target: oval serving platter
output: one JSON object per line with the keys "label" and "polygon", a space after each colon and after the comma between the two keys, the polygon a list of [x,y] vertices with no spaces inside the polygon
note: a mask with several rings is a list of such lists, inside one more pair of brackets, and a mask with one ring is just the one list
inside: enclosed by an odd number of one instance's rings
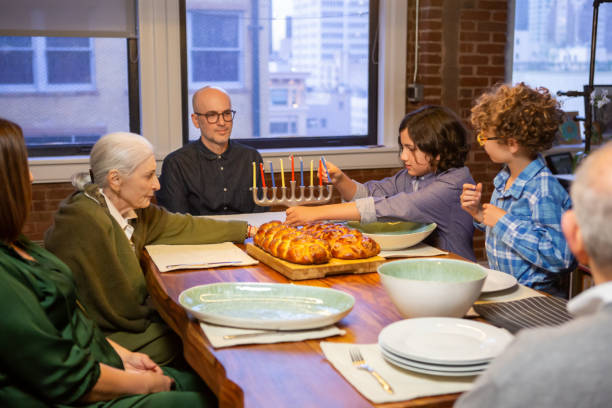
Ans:
{"label": "oval serving platter", "polygon": [[335,289],[293,284],[228,282],[195,286],[185,290],[179,296],[180,305],[200,320],[219,325],[243,328],[278,330],[302,330],[328,326],[340,320],[350,312],[356,301],[352,295]]}

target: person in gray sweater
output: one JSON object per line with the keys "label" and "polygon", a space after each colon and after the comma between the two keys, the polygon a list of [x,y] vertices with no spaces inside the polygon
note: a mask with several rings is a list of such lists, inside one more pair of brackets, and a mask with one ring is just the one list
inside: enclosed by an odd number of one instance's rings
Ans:
{"label": "person in gray sweater", "polygon": [[612,400],[612,380],[609,373],[612,368],[612,354],[609,349],[612,331],[612,143],[608,143],[587,158],[579,168],[571,188],[571,198],[575,207],[562,215],[562,228],[571,250],[582,264],[589,265],[595,285],[568,302],[568,310],[576,318],[561,326],[550,328],[540,328],[521,331],[507,350],[494,361],[483,375],[479,377],[471,391],[461,396],[454,406],[458,408],[485,407],[507,408],[512,407],[590,407],[609,407]]}

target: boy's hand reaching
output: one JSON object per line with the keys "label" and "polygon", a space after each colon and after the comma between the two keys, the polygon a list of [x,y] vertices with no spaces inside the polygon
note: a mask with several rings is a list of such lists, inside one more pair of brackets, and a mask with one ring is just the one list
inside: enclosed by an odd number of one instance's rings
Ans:
{"label": "boy's hand reaching", "polygon": [[327,173],[323,170],[322,178],[326,183],[330,183],[335,184],[341,180],[344,176],[342,170],[332,163],[326,160]]}
{"label": "boy's hand reaching", "polygon": [[317,207],[299,206],[287,208],[286,213],[286,218],[285,223],[291,225],[297,225],[312,222],[318,221],[317,214]]}
{"label": "boy's hand reaching", "polygon": [[483,204],[483,208],[482,212],[483,218],[482,224],[483,223],[488,226],[493,227],[507,212],[500,208],[491,204]]}
{"label": "boy's hand reaching", "polygon": [[484,218],[483,215],[483,206],[481,205],[482,191],[482,183],[478,183],[477,185],[469,184],[463,184],[463,191],[460,197],[461,205],[463,209],[471,215],[477,222],[482,223]]}

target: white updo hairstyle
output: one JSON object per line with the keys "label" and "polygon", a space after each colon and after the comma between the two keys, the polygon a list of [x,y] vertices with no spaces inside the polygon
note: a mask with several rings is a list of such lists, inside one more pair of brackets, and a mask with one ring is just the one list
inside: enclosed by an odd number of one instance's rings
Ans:
{"label": "white updo hairstyle", "polygon": [[84,190],[86,185],[93,182],[102,188],[106,187],[108,183],[106,175],[115,168],[122,176],[128,176],[141,164],[153,155],[153,146],[148,140],[138,134],[127,132],[116,132],[105,135],[98,140],[93,147],[90,154],[90,173],[81,173],[75,174],[72,178],[72,184],[80,191]]}

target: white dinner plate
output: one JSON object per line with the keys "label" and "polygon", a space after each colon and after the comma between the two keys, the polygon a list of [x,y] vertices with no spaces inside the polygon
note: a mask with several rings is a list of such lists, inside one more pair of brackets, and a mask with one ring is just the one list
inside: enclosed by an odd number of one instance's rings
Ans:
{"label": "white dinner plate", "polygon": [[481,293],[489,293],[503,290],[511,288],[517,284],[517,279],[513,275],[499,271],[490,269],[486,269],[487,274]]}
{"label": "white dinner plate", "polygon": [[448,365],[442,364],[426,363],[408,359],[400,356],[384,348],[383,346],[379,345],[382,354],[389,360],[395,361],[403,364],[409,366],[428,370],[444,372],[476,372],[484,370],[488,366],[489,362],[485,363],[462,365]]}
{"label": "white dinner plate", "polygon": [[499,354],[509,343],[513,337],[508,331],[481,322],[458,318],[434,317],[408,319],[396,322],[384,328],[379,335],[379,344],[386,349],[402,357],[420,362],[451,365],[462,365],[486,363]]}
{"label": "white dinner plate", "polygon": [[301,330],[327,326],[337,322],[349,313],[354,305],[355,300],[352,295],[335,289],[302,285],[289,284],[228,282],[196,286],[185,290],[179,296],[179,303],[194,316],[202,321],[225,326],[244,328],[276,330]]}
{"label": "white dinner plate", "polygon": [[423,366],[408,363],[404,360],[398,359],[387,353],[383,353],[383,358],[391,364],[407,370],[431,375],[444,376],[452,376],[454,377],[480,375],[484,370],[484,368],[475,370],[459,371],[446,371],[423,367]]}

